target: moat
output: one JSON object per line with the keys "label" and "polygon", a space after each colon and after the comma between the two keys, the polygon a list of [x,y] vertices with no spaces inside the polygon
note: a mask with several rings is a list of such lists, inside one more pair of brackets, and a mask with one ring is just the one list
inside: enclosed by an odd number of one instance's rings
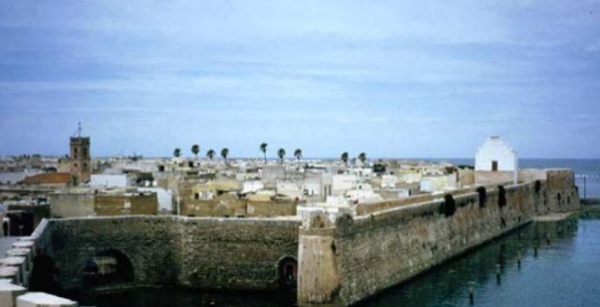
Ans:
{"label": "moat", "polygon": [[[468,288],[472,288],[474,306],[591,306],[600,300],[600,286],[596,283],[600,271],[600,218],[583,217],[554,222],[535,222],[527,225],[411,280],[360,303],[359,306],[465,306],[470,304]],[[83,306],[288,306],[295,304],[295,293],[209,291],[178,288],[146,288],[134,290],[73,297]]]}

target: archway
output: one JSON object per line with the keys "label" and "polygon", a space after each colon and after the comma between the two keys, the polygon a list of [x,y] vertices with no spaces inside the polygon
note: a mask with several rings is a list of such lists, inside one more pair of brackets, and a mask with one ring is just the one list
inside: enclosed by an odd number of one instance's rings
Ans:
{"label": "archway", "polygon": [[297,273],[298,265],[296,259],[288,256],[281,259],[278,264],[278,271],[279,283],[280,287],[285,288],[295,288],[297,281]]}
{"label": "archway", "polygon": [[113,249],[109,249],[98,253],[85,261],[83,269],[84,281],[84,285],[90,287],[98,287],[130,283],[134,281],[134,273],[132,264],[128,257],[119,251]]}
{"label": "archway", "polygon": [[59,273],[59,271],[55,264],[54,260],[49,256],[42,249],[38,249],[33,260],[33,266],[30,277],[29,284],[29,290],[33,291],[48,292],[46,293],[56,294],[59,290],[59,286],[57,281]]}

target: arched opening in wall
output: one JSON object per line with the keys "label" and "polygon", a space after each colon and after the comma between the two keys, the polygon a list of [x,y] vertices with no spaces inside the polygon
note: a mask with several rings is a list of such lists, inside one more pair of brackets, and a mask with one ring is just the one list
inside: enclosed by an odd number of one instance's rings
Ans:
{"label": "arched opening in wall", "polygon": [[8,229],[8,233],[12,236],[29,236],[33,232],[34,228],[34,215],[33,213],[20,210],[14,210],[8,212],[6,216],[11,222],[7,224]]}
{"label": "arched opening in wall", "polygon": [[33,266],[30,277],[29,284],[29,290],[31,291],[44,292],[52,294],[57,294],[59,290],[57,279],[60,271],[56,268],[54,260],[50,257],[41,249],[36,249],[36,255],[33,259]]}
{"label": "arched opening in wall", "polygon": [[297,282],[297,271],[298,267],[297,260],[292,257],[285,257],[278,262],[278,272],[280,289],[281,288],[295,289]]}
{"label": "arched opening in wall", "polygon": [[502,207],[506,206],[507,201],[506,200],[506,192],[503,186],[501,185],[499,186],[498,187],[498,204],[499,208],[504,208]]}
{"label": "arched opening in wall", "polygon": [[484,208],[487,201],[487,193],[485,187],[478,187],[476,190],[478,194],[479,206],[479,208]]}
{"label": "arched opening in wall", "polygon": [[92,257],[87,259],[84,264],[83,273],[84,286],[89,287],[99,287],[123,284],[133,282],[134,278],[134,274],[133,267],[129,258],[119,251],[113,249],[109,249],[96,254]]}
{"label": "arched opening in wall", "polygon": [[557,193],[557,201],[559,206],[563,205],[562,204],[561,201],[561,193]]}
{"label": "arched opening in wall", "polygon": [[454,199],[452,195],[447,193],[444,197],[444,202],[440,208],[445,217],[452,217],[456,210],[456,204]]}
{"label": "arched opening in wall", "polygon": [[534,184],[534,190],[536,194],[540,194],[539,193],[541,190],[541,184],[540,180],[536,180]]}

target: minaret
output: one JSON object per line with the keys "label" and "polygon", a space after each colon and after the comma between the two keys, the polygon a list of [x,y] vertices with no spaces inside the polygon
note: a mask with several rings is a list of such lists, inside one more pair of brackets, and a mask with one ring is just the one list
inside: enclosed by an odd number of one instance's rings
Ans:
{"label": "minaret", "polygon": [[90,137],[81,137],[81,125],[79,122],[78,128],[75,135],[70,138],[70,156],[71,164],[70,171],[73,185],[78,185],[81,183],[89,182],[91,174],[90,142]]}

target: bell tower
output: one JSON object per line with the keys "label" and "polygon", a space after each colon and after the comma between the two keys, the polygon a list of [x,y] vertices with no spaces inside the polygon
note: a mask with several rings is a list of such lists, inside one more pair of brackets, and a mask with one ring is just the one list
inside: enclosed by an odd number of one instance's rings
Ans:
{"label": "bell tower", "polygon": [[73,185],[80,185],[78,184],[89,182],[91,175],[90,141],[90,137],[83,137],[81,134],[81,125],[80,122],[74,136],[70,137],[70,162],[71,160],[70,171]]}

